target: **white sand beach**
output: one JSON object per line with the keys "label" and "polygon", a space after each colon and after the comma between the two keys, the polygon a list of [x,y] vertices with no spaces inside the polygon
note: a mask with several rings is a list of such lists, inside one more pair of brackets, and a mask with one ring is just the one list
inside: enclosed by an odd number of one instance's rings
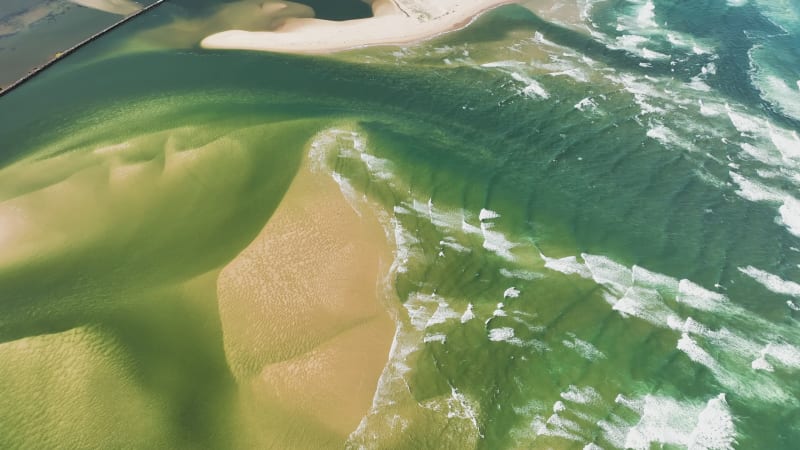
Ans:
{"label": "white sand beach", "polygon": [[[464,27],[482,13],[501,5],[513,3],[513,0],[440,0],[436,2],[423,2],[419,0],[372,0],[371,5],[375,17],[342,21],[331,21],[305,17],[290,17],[285,19],[274,30],[262,31],[229,30],[207,36],[201,43],[202,47],[210,49],[230,49],[253,50],[292,53],[327,53],[363,47],[381,45],[400,45],[425,40]],[[286,8],[294,6],[291,2],[280,2]]]}

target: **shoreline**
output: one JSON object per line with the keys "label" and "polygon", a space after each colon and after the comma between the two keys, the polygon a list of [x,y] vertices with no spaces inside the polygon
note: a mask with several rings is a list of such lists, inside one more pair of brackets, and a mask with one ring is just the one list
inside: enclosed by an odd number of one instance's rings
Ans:
{"label": "shoreline", "polygon": [[444,1],[446,11],[434,17],[421,17],[427,11],[418,11],[416,19],[402,6],[391,0],[378,0],[372,3],[374,17],[337,22],[311,18],[289,18],[277,29],[270,31],[256,31],[228,30],[208,36],[201,41],[201,47],[208,49],[268,51],[282,53],[307,54],[325,54],[376,46],[395,46],[412,44],[432,39],[467,27],[483,14],[501,6],[516,3],[516,0],[478,0],[465,4],[460,0]]}

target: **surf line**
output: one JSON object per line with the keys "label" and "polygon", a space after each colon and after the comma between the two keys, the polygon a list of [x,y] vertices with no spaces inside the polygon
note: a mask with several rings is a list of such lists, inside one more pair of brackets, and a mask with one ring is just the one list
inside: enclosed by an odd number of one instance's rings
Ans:
{"label": "surf line", "polygon": [[52,58],[46,62],[34,68],[21,78],[4,88],[0,87],[0,97],[2,97],[31,79],[60,60],[73,53],[82,47],[120,26],[166,2],[168,0],[156,0],[155,2],[137,11],[126,16],[117,22],[98,32],[66,50],[58,53]]}

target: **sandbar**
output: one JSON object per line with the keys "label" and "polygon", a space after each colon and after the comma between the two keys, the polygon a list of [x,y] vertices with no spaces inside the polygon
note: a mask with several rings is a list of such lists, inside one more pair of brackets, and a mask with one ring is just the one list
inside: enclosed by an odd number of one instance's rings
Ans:
{"label": "sandbar", "polygon": [[352,209],[330,174],[311,171],[307,162],[301,169],[274,214],[254,241],[223,269],[218,279],[217,289],[226,358],[241,390],[241,416],[255,420],[240,433],[244,447],[265,448],[340,448],[370,407],[380,375],[387,361],[396,326],[389,312],[390,304],[396,304],[384,282],[393,258],[391,247],[377,218],[372,212]]}
{"label": "sandbar", "polygon": [[[303,17],[286,18],[277,28],[267,31],[230,30],[210,35],[201,41],[201,46],[210,49],[233,49],[293,53],[320,54],[378,45],[402,45],[430,39],[444,33],[463,28],[484,12],[504,4],[514,3],[514,0],[441,0],[435,1],[413,0],[375,0],[370,2],[375,17],[342,21],[332,21]],[[291,2],[281,2],[287,5]]]}
{"label": "sandbar", "polygon": [[74,3],[89,8],[95,9],[113,14],[122,15],[128,15],[136,12],[142,9],[142,5],[130,0],[68,0]]}

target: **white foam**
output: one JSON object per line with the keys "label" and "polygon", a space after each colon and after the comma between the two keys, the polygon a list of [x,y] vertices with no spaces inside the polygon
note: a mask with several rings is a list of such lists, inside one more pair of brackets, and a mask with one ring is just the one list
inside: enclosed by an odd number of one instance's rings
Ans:
{"label": "white foam", "polygon": [[712,372],[718,372],[719,369],[717,361],[706,351],[698,345],[696,341],[690,337],[687,333],[683,333],[677,344],[677,348],[682,351],[693,361],[703,365],[712,370]]}
{"label": "white foam", "polygon": [[522,90],[521,93],[529,97],[534,98],[549,99],[549,94],[536,80],[516,72],[512,72],[511,77],[515,80],[526,85]]}
{"label": "white foam", "polygon": [[[365,164],[368,170],[374,177],[385,180],[393,178],[392,168],[392,164],[389,160],[377,157],[373,155],[363,152],[359,154],[360,158]],[[356,144],[356,148],[358,149],[360,145]],[[365,144],[361,144],[362,147]]]}
{"label": "white foam", "polygon": [[480,235],[482,233],[480,228],[473,225],[472,225],[466,221],[466,218],[462,218],[461,228],[463,232],[470,234],[476,234]]}
{"label": "white foam", "polygon": [[623,74],[618,76],[611,75],[607,75],[606,78],[614,82],[621,84],[627,91],[633,95],[635,103],[640,107],[642,113],[649,114],[657,114],[662,115],[667,111],[663,108],[654,106],[648,102],[653,98],[664,99],[669,99],[672,97],[665,97],[664,93],[656,89],[653,85],[652,80],[642,81],[629,74]]}
{"label": "white foam", "polygon": [[764,349],[764,353],[787,367],[795,369],[800,368],[800,349],[794,346],[787,344],[779,344],[771,343]]}
{"label": "white foam", "polygon": [[722,113],[721,112],[721,111],[711,106],[706,105],[702,100],[698,100],[700,106],[700,110],[699,111],[701,115],[708,117],[716,116]]}
{"label": "white foam", "polygon": [[584,83],[589,81],[589,77],[582,69],[575,67],[565,68],[565,69],[552,72],[548,75],[553,76],[566,76],[578,82],[582,82]]}
{"label": "white foam", "polygon": [[594,361],[600,359],[605,359],[606,355],[591,343],[587,341],[579,339],[573,335],[571,340],[562,340],[562,344],[566,347],[574,350],[582,357],[590,361]]}
{"label": "white foam", "polygon": [[515,298],[519,297],[520,293],[520,291],[514,287],[510,287],[504,291],[503,297],[506,298]]}
{"label": "white foam", "polygon": [[761,352],[759,357],[751,362],[751,368],[754,370],[760,370],[770,372],[774,372],[774,366],[766,360],[766,355],[769,349],[770,345],[769,343]]}
{"label": "white foam", "polygon": [[578,437],[579,433],[582,431],[580,426],[575,422],[562,416],[557,413],[553,413],[547,420],[547,424],[553,427],[557,430],[565,432],[577,438],[576,440],[582,441],[582,439]]}
{"label": "white foam", "polygon": [[446,341],[446,335],[439,333],[438,334],[426,335],[423,339],[423,343],[438,342],[444,344]]}
{"label": "white foam", "polygon": [[556,47],[560,48],[562,47],[558,45],[551,41],[547,40],[541,32],[537,31],[534,34],[533,41],[537,43],[546,45],[552,47]]}
{"label": "white foam", "polygon": [[694,427],[697,409],[689,405],[667,397],[658,397],[646,395],[642,405],[642,415],[638,423],[629,430],[626,436],[624,448],[639,450],[649,450],[653,444],[684,446],[690,441],[692,431]]}
{"label": "white foam", "polygon": [[502,267],[499,271],[501,275],[507,278],[513,278],[530,281],[535,279],[542,278],[544,275],[540,273],[530,271],[522,270],[510,270]]}
{"label": "white foam", "polygon": [[773,104],[776,109],[793,118],[800,119],[800,94],[784,80],[776,76],[771,75],[761,76],[756,72],[752,78],[761,93],[763,98]]}
{"label": "white foam", "polygon": [[777,294],[790,295],[796,297],[800,297],[800,284],[792,281],[785,280],[776,275],[756,268],[752,266],[748,266],[744,268],[738,267],[739,271],[750,277],[767,289]]}
{"label": "white foam", "polygon": [[473,310],[473,304],[469,303],[466,310],[465,311],[462,315],[460,319],[460,320],[462,324],[467,322],[475,318],[475,316]]}
{"label": "white foam", "polygon": [[595,110],[597,107],[597,105],[591,97],[586,97],[574,105],[574,108],[580,111],[584,112],[588,110]]}
{"label": "white foam", "polygon": [[739,113],[733,110],[726,104],[727,114],[731,122],[740,133],[749,134],[757,133],[764,128],[764,124],[759,120],[751,116],[751,117]]}
{"label": "white foam", "polygon": [[360,197],[361,197],[356,189],[352,185],[349,181],[340,174],[336,172],[332,172],[331,175],[332,177],[339,187],[342,193],[347,201],[349,206],[360,216],[360,212],[358,210],[355,205]]}
{"label": "white foam", "polygon": [[613,401],[617,404],[622,405],[635,412],[641,415],[644,413],[644,401],[639,399],[634,399],[628,398],[622,394],[618,394]]}
{"label": "white foam", "polygon": [[510,251],[517,246],[517,245],[506,238],[504,234],[500,232],[492,230],[491,223],[481,222],[480,230],[484,238],[483,247],[484,248],[508,260],[512,261],[516,260],[514,256]]}
{"label": "white foam", "polygon": [[611,47],[624,50],[630,53],[651,61],[668,59],[669,55],[654,51],[643,46],[649,43],[648,39],[640,35],[632,34],[627,34],[617,37]]}
{"label": "white foam", "polygon": [[658,26],[655,22],[655,8],[654,4],[652,0],[648,0],[639,10],[637,14],[636,20],[638,25],[643,28],[655,28]]}
{"label": "white foam", "polygon": [[540,416],[536,416],[532,422],[531,426],[535,433],[540,436],[551,436],[578,442],[583,442],[586,440],[569,430],[569,427],[576,427],[577,424],[567,422],[567,421],[556,414],[552,414],[546,421]]}
{"label": "white foam", "polygon": [[650,50],[647,48],[641,48],[639,54],[646,59],[651,60],[657,60],[668,59],[669,55],[662,53]]}
{"label": "white foam", "polygon": [[774,155],[768,151],[749,143],[739,143],[740,146],[744,152],[753,158],[766,164],[772,166],[777,166],[782,164],[782,160],[779,156]]}
{"label": "white foam", "polygon": [[734,172],[730,172],[730,176],[739,187],[736,193],[741,197],[751,201],[757,202],[761,201],[773,203],[781,203],[778,209],[779,217],[775,220],[780,224],[785,226],[788,231],[796,236],[800,236],[800,200],[779,190],[751,180],[744,177]]}
{"label": "white foam", "polygon": [[488,220],[495,219],[500,217],[500,214],[492,210],[487,210],[489,209],[482,208],[480,211],[479,216],[479,220],[482,221]]}
{"label": "white foam", "polygon": [[435,300],[438,300],[438,305],[434,313],[427,322],[426,327],[427,328],[431,326],[444,323],[451,319],[460,318],[460,315],[455,312],[443,298],[437,296]]}
{"label": "white foam", "polygon": [[680,140],[677,136],[671,129],[667,127],[662,124],[657,124],[656,126],[649,128],[646,134],[649,137],[658,141],[662,144],[667,146],[677,142]]}
{"label": "white foam", "polygon": [[751,180],[735,172],[730,172],[731,179],[740,187],[736,192],[739,196],[745,199],[756,202],[760,201],[775,202],[782,202],[786,195],[786,194],[781,191]]}
{"label": "white foam", "polygon": [[539,254],[545,262],[545,267],[549,269],[569,275],[576,274],[585,278],[591,278],[592,276],[591,271],[584,264],[579,262],[575,256],[570,256],[562,258],[550,258],[542,254]]}
{"label": "white foam", "polygon": [[670,319],[674,314],[672,310],[664,304],[660,294],[653,289],[634,286],[626,290],[625,294],[611,307],[625,316],[631,316],[639,318],[659,327],[663,327],[669,323]]}
{"label": "white foam", "polygon": [[717,310],[721,307],[726,306],[727,298],[723,295],[706,289],[686,279],[681,279],[678,285],[678,293],[676,297],[676,301],[689,305],[694,308],[705,311],[713,311]]}
{"label": "white foam", "polygon": [[800,158],[800,139],[795,131],[788,131],[775,128],[771,126],[769,128],[769,136],[771,141],[775,147],[786,159],[795,160]]}
{"label": "white foam", "polygon": [[783,225],[785,225],[789,232],[800,237],[800,200],[790,196],[786,196],[783,200],[783,204],[779,207],[780,221]]}
{"label": "white foam", "polygon": [[440,246],[449,248],[460,253],[465,253],[470,251],[469,248],[457,242],[452,238],[446,238],[439,242]]}
{"label": "white foam", "polygon": [[606,420],[601,420],[597,421],[597,426],[601,429],[605,440],[611,444],[613,448],[624,448],[627,432],[629,428],[627,423],[624,422],[620,417],[615,414],[611,414]]}
{"label": "white foam", "polygon": [[488,68],[518,68],[526,66],[525,62],[510,60],[507,61],[499,61],[482,64],[481,63],[481,67]]}
{"label": "white foam", "polygon": [[412,246],[419,243],[417,239],[405,229],[397,218],[393,218],[391,221],[394,227],[395,253],[395,258],[391,270],[392,272],[403,273],[407,272],[408,268],[408,264],[413,254]]}
{"label": "white foam", "polygon": [[578,404],[594,404],[599,403],[602,399],[599,393],[594,388],[590,386],[578,387],[574,385],[570,385],[567,391],[561,393],[560,397],[567,401]]}
{"label": "white foam", "polygon": [[752,361],[751,366],[752,370],[760,370],[770,372],[774,372],[774,367],[766,360],[764,354],[758,358]]}
{"label": "white foam", "polygon": [[631,271],[634,284],[640,286],[666,290],[670,292],[676,292],[680,283],[676,279],[660,273],[653,272],[634,264]]}
{"label": "white foam", "polygon": [[507,342],[516,345],[521,345],[523,344],[521,340],[515,336],[515,332],[513,328],[507,327],[501,327],[489,330],[489,340],[495,342]]}
{"label": "white foam", "polygon": [[[690,83],[687,84],[687,87],[694,90],[702,92],[709,92],[713,89],[709,85],[702,80],[700,76],[696,76],[691,78]],[[701,113],[702,115],[702,110]]]}
{"label": "white foam", "polygon": [[604,256],[592,255],[583,253],[581,256],[590,272],[592,277],[597,283],[605,286],[620,295],[624,295],[627,290],[633,283],[633,279],[632,270]]}
{"label": "white foam", "polygon": [[452,319],[460,318],[462,316],[453,311],[444,298],[434,295],[414,294],[403,304],[408,312],[411,324],[418,330],[423,331],[432,326],[442,324]]}
{"label": "white foam", "polygon": [[458,391],[455,387],[451,387],[451,400],[448,404],[449,408],[447,415],[448,419],[456,417],[469,420],[482,438],[483,436],[478,423],[478,418],[477,407],[475,406],[475,402],[470,401],[464,394]]}
{"label": "white foam", "polygon": [[403,204],[421,216],[426,218],[436,227],[450,231],[458,229],[463,217],[463,211],[459,210],[446,210],[436,207],[431,199],[425,202],[414,199],[409,203],[407,202]]}
{"label": "white foam", "polygon": [[700,413],[698,417],[697,424],[690,434],[688,444],[689,450],[704,450],[708,449],[721,450],[732,450],[736,433],[732,414],[731,414],[724,394],[720,394],[716,397],[711,399],[707,402],[706,406]]}

